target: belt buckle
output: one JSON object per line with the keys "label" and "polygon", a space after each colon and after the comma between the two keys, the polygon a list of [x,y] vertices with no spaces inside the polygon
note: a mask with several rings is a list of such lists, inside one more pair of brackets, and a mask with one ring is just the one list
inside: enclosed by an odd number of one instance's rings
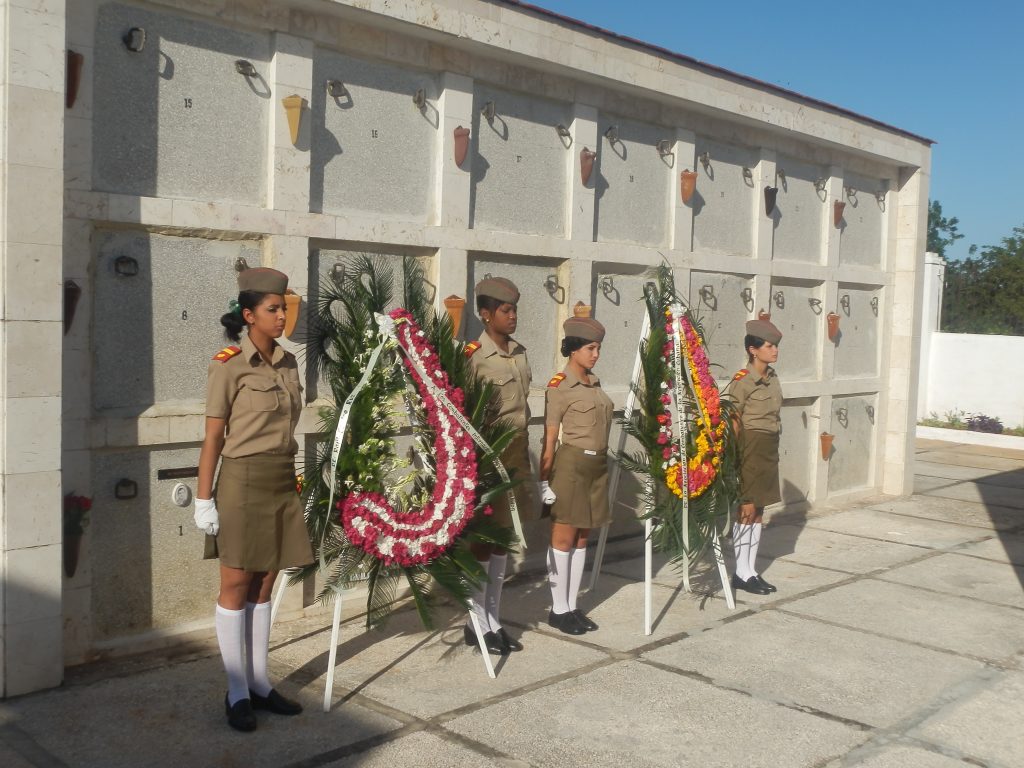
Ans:
{"label": "belt buckle", "polygon": [[584,449],[584,454],[587,455],[595,456],[597,455],[597,451],[592,450]]}

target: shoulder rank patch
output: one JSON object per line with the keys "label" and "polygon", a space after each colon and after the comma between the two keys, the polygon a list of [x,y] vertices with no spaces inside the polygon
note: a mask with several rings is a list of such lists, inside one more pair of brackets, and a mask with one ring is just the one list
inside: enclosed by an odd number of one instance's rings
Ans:
{"label": "shoulder rank patch", "polygon": [[733,380],[736,381],[741,379],[747,376],[749,372],[747,369],[742,369],[734,375]]}
{"label": "shoulder rank patch", "polygon": [[557,387],[564,381],[566,377],[564,373],[558,373],[551,378],[547,385],[549,387]]}
{"label": "shoulder rank patch", "polygon": [[471,358],[475,352],[480,349],[481,345],[478,341],[472,341],[467,343],[464,350],[464,353],[467,358]]}
{"label": "shoulder rank patch", "polygon": [[241,352],[241,348],[233,345],[225,348],[212,357],[212,359],[219,362],[225,362]]}

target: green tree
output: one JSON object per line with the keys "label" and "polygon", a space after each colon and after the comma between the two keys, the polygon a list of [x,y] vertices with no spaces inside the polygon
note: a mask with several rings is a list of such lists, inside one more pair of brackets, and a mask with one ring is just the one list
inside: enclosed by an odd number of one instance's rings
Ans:
{"label": "green tree", "polygon": [[943,215],[941,203],[937,200],[931,200],[929,203],[928,214],[927,251],[936,253],[941,257],[946,258],[946,248],[964,237],[958,231],[958,218],[952,217],[947,219]]}
{"label": "green tree", "polygon": [[959,261],[950,261],[946,268],[943,295],[942,330],[947,332],[1016,335],[1024,335],[1024,227],[1015,227],[1011,235],[1004,238],[1000,246],[985,246],[979,250],[972,245],[970,257]]}

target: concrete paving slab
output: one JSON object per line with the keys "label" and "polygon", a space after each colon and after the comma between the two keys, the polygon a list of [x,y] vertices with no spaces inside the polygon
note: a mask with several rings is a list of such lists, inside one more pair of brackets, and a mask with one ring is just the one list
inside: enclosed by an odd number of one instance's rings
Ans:
{"label": "concrete paving slab", "polygon": [[[478,651],[465,645],[463,639],[464,614],[443,606],[437,614],[439,630],[428,632],[422,629],[415,614],[407,611],[395,616],[383,630],[362,631],[343,640],[338,650],[333,711],[344,711],[352,704],[342,688],[417,717],[431,717],[455,708],[473,704],[555,675],[608,658],[607,653],[571,643],[537,632],[523,634],[524,651],[503,658],[493,656],[498,678],[488,678]],[[325,681],[329,629],[317,636],[307,638],[275,652],[275,657],[293,666],[302,665],[296,677],[315,676],[315,681],[310,687],[321,695]],[[509,604],[517,600],[513,590],[507,590],[502,602]],[[512,627],[511,635],[520,634]]]}
{"label": "concrete paving slab", "polygon": [[419,768],[488,768],[492,766],[504,766],[527,765],[521,762],[498,759],[475,752],[452,739],[421,731],[411,734],[358,754],[352,755],[335,762],[324,763],[324,768],[393,768],[400,766],[415,766]]}
{"label": "concrete paving slab", "polygon": [[915,474],[919,476],[950,479],[971,482],[976,482],[1014,488],[1019,490],[1024,489],[1024,470],[1018,468],[1007,471],[1001,471],[958,465],[925,461],[919,458],[915,465]]}
{"label": "concrete paving slab", "polygon": [[[757,565],[759,572],[779,589],[777,593],[767,596],[759,596],[741,592],[735,596],[739,603],[761,605],[778,599],[789,598],[798,593],[813,590],[849,577],[847,573],[796,563],[786,559],[772,559],[759,554]],[[723,597],[720,578],[716,566],[708,559],[700,562],[691,574],[691,586],[697,595],[713,594],[717,597]],[[630,583],[642,582],[644,562],[642,557],[611,564],[606,572],[625,577]],[[654,573],[654,582],[675,590],[682,582],[678,572],[662,560],[663,566]],[[730,546],[727,542],[725,557],[727,576],[731,577],[735,567]],[[656,555],[655,564],[659,562]]]}
{"label": "concrete paving slab", "polygon": [[983,483],[961,482],[939,478],[915,476],[914,494],[925,494],[938,497],[978,503],[1024,509],[1024,494],[1018,489]]}
{"label": "concrete paving slab", "polygon": [[764,765],[768,749],[774,765],[796,768],[818,765],[864,741],[868,735],[857,728],[756,699],[637,662],[631,662],[598,669],[453,720],[445,727],[538,766],[638,767],[691,766],[731,768],[747,765]]}
{"label": "concrete paving slab", "polygon": [[994,530],[1005,530],[1024,525],[1024,513],[1015,508],[934,496],[916,495],[909,498],[871,504],[871,508],[883,512],[967,525]]}
{"label": "concrete paving slab", "polygon": [[952,704],[926,721],[910,734],[950,747],[978,760],[1009,766],[1024,766],[1024,740],[1020,739],[1021,723],[1024,719],[1024,674],[1017,672],[1002,672],[994,680],[971,696]]}
{"label": "concrete paving slab", "polygon": [[958,443],[954,445],[956,453],[961,455],[976,456],[986,456],[1007,458],[1018,462],[1024,465],[1024,452],[1017,448],[1011,448],[996,446],[974,445]]}
{"label": "concrete paving slab", "polygon": [[[695,632],[716,624],[731,615],[719,588],[717,596],[703,592],[685,594],[680,581],[675,588],[655,584],[652,595],[653,629],[651,636],[645,636],[643,629],[643,582],[626,581],[606,573],[599,582],[597,595],[581,595],[579,605],[601,629],[587,634],[580,640],[618,651],[631,650],[683,632]],[[550,601],[545,582],[543,590],[536,590],[525,600],[504,600],[506,617],[512,621],[534,625],[544,632],[554,635],[556,631],[549,628],[546,623]],[[524,644],[533,634],[529,633],[524,636]]]}
{"label": "concrete paving slab", "polygon": [[316,754],[383,734],[400,727],[397,721],[352,703],[325,716],[318,711],[316,695],[282,685],[282,691],[299,699],[308,710],[300,716],[287,718],[259,712],[259,727],[255,733],[241,734],[227,728],[223,704],[225,685],[220,658],[203,660],[41,695],[23,697],[3,704],[17,716],[16,724],[54,757],[75,768],[117,768],[203,766],[265,766],[275,768],[289,761],[281,756]]}
{"label": "concrete paving slab", "polygon": [[854,536],[808,527],[787,526],[771,526],[763,532],[759,550],[758,562],[768,564],[780,558],[807,565],[816,566],[853,573],[864,573],[916,558],[927,552],[922,548]]}
{"label": "concrete paving slab", "polygon": [[686,639],[644,654],[644,658],[708,676],[714,684],[749,692],[756,698],[789,703],[878,727],[889,727],[929,703],[938,695],[984,667],[980,662],[950,657],[939,652],[774,611],[767,611],[699,636]]}
{"label": "concrete paving slab", "polygon": [[7,732],[0,726],[0,764],[6,768],[35,768],[35,766],[24,758],[10,746],[4,743],[8,739],[18,739],[17,735],[13,733]]}
{"label": "concrete paving slab", "polygon": [[1024,614],[1019,610],[978,603],[966,598],[933,593],[912,587],[871,579],[866,579],[789,603],[785,609],[801,615],[818,617],[838,624],[987,660],[1000,661],[1024,649]]}
{"label": "concrete paving slab", "polygon": [[959,554],[943,554],[929,560],[892,569],[880,577],[885,580],[1024,609],[1024,568],[1016,568],[1008,564],[992,562]]}
{"label": "concrete paving slab", "polygon": [[949,449],[948,444],[944,444],[944,449],[921,452],[916,453],[916,460],[961,466],[965,466],[996,471],[1013,471],[1024,467],[1024,459],[1018,458],[1008,458],[996,456],[972,454]]}
{"label": "concrete paving slab", "polygon": [[998,536],[993,536],[981,542],[968,545],[957,550],[960,553],[1004,563],[1011,563],[1015,565],[1024,567],[1024,535],[1006,533],[1002,533]]}
{"label": "concrete paving slab", "polygon": [[964,768],[965,763],[961,760],[916,746],[898,744],[896,745],[884,744],[886,745],[861,748],[846,758],[829,763],[825,768]]}
{"label": "concrete paving slab", "polygon": [[974,529],[950,523],[934,521],[925,521],[905,516],[898,516],[872,509],[857,509],[807,521],[808,527],[916,546],[941,549],[979,539],[989,534]]}

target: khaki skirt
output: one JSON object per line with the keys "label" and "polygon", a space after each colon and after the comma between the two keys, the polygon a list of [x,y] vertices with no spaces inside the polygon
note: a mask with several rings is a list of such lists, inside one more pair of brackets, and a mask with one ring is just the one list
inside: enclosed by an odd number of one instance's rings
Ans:
{"label": "khaki skirt", "polygon": [[753,430],[744,430],[741,440],[740,503],[750,503],[759,508],[781,501],[779,470],[779,434]]}
{"label": "khaki skirt", "polygon": [[[525,432],[512,440],[500,457],[504,466],[514,480],[519,481],[513,490],[517,504],[519,517],[522,522],[539,518],[539,505],[535,492],[536,480],[533,475],[528,452],[528,437]],[[507,528],[513,527],[508,494],[504,493],[491,499],[494,522]]]}
{"label": "khaki skirt", "polygon": [[296,485],[294,458],[288,455],[261,454],[237,459],[223,458],[214,496],[220,519],[220,528],[216,537],[207,536],[206,559],[219,558],[222,565],[253,572],[276,571],[313,563],[313,554]]}
{"label": "khaki skirt", "polygon": [[550,486],[557,499],[551,507],[551,515],[554,522],[581,528],[598,528],[611,521],[608,497],[608,467],[607,452],[589,453],[577,447],[563,444],[557,449],[551,473]]}

